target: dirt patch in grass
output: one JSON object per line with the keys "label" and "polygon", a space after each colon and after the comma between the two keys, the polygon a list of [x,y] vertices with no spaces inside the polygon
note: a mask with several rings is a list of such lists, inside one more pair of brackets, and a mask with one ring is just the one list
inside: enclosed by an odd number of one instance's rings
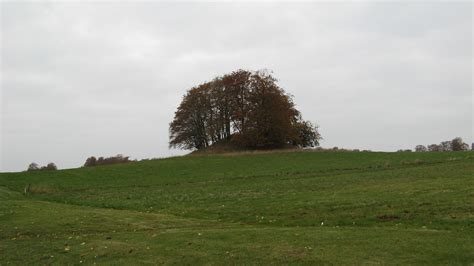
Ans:
{"label": "dirt patch in grass", "polygon": [[399,220],[400,218],[399,216],[395,215],[384,215],[386,214],[382,215],[376,216],[377,220],[382,221],[388,221]]}
{"label": "dirt patch in grass", "polygon": [[24,190],[24,193],[27,194],[51,194],[55,192],[56,190],[52,188],[47,186],[35,185],[27,185]]}

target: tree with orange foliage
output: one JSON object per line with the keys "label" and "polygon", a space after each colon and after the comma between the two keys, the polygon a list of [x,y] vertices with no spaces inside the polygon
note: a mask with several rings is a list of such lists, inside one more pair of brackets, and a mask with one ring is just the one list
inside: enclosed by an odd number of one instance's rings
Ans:
{"label": "tree with orange foliage", "polygon": [[296,109],[291,96],[278,86],[277,80],[268,73],[263,71],[252,72],[244,70],[238,70],[192,88],[187,92],[177,110],[174,119],[170,124],[170,147],[185,149],[202,149],[220,141],[230,141],[240,147],[257,149],[280,148],[287,146],[306,147],[313,147],[318,145],[321,138],[316,126],[309,122],[302,120],[300,112]]}

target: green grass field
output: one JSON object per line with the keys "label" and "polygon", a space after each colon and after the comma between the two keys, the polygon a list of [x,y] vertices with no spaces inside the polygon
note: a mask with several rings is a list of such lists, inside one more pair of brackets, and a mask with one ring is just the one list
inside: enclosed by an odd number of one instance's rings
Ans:
{"label": "green grass field", "polygon": [[[473,265],[474,258],[474,152],[428,153],[327,152],[278,152],[228,155],[188,156],[117,165],[46,172],[0,173],[0,265],[55,264],[137,264],[144,263],[185,264],[369,264],[440,264]],[[31,184],[31,192],[25,195],[23,191],[27,184]]]}

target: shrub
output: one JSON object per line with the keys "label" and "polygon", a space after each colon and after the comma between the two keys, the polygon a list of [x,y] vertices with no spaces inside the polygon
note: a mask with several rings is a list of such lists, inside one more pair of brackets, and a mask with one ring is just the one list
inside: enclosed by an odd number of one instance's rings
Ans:
{"label": "shrub", "polygon": [[51,163],[53,162],[49,163],[45,166],[41,167],[40,170],[57,170],[57,166],[53,163]]}
{"label": "shrub", "polygon": [[41,167],[36,163],[32,162],[28,167],[27,171],[44,171],[57,170],[57,166],[53,163],[52,162],[48,164],[45,166],[41,166]]}
{"label": "shrub", "polygon": [[124,156],[120,154],[115,156],[105,158],[100,156],[97,160],[96,157],[92,156],[86,159],[86,161],[84,165],[84,167],[89,167],[103,165],[118,164],[131,162],[131,160],[129,160],[129,156],[124,157]]}

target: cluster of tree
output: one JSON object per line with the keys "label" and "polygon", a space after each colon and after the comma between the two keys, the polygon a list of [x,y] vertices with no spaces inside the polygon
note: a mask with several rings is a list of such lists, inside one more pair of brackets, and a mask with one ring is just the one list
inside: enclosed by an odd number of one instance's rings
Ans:
{"label": "cluster of tree", "polygon": [[296,109],[291,96],[278,86],[275,78],[265,71],[252,72],[244,70],[238,70],[192,88],[186,93],[175,114],[174,120],[170,124],[170,147],[184,149],[200,149],[208,147],[217,142],[224,141],[230,141],[239,147],[252,148],[278,148],[290,145],[298,147],[317,147],[321,138],[316,126],[310,122],[302,120],[300,112]]}
{"label": "cluster of tree", "polygon": [[40,166],[36,163],[32,162],[28,167],[27,171],[44,171],[53,170],[57,170],[57,166],[53,163],[52,162],[47,164],[46,166]]}
{"label": "cluster of tree", "polygon": [[93,156],[87,158],[85,162],[84,167],[89,167],[103,165],[126,163],[131,162],[131,161],[128,156],[124,157],[123,155],[119,154],[119,155],[103,158],[105,157],[101,157],[97,158]]}
{"label": "cluster of tree", "polygon": [[424,152],[428,151],[435,152],[459,151],[465,151],[469,149],[469,145],[468,144],[463,142],[462,138],[458,137],[450,141],[444,141],[439,144],[433,144],[426,146],[422,145],[418,145],[415,147],[415,151],[418,152]]}
{"label": "cluster of tree", "polygon": [[331,148],[326,148],[318,147],[314,150],[321,151],[333,151],[350,152],[373,152],[370,150],[364,150],[356,149],[340,148],[336,146]]}

